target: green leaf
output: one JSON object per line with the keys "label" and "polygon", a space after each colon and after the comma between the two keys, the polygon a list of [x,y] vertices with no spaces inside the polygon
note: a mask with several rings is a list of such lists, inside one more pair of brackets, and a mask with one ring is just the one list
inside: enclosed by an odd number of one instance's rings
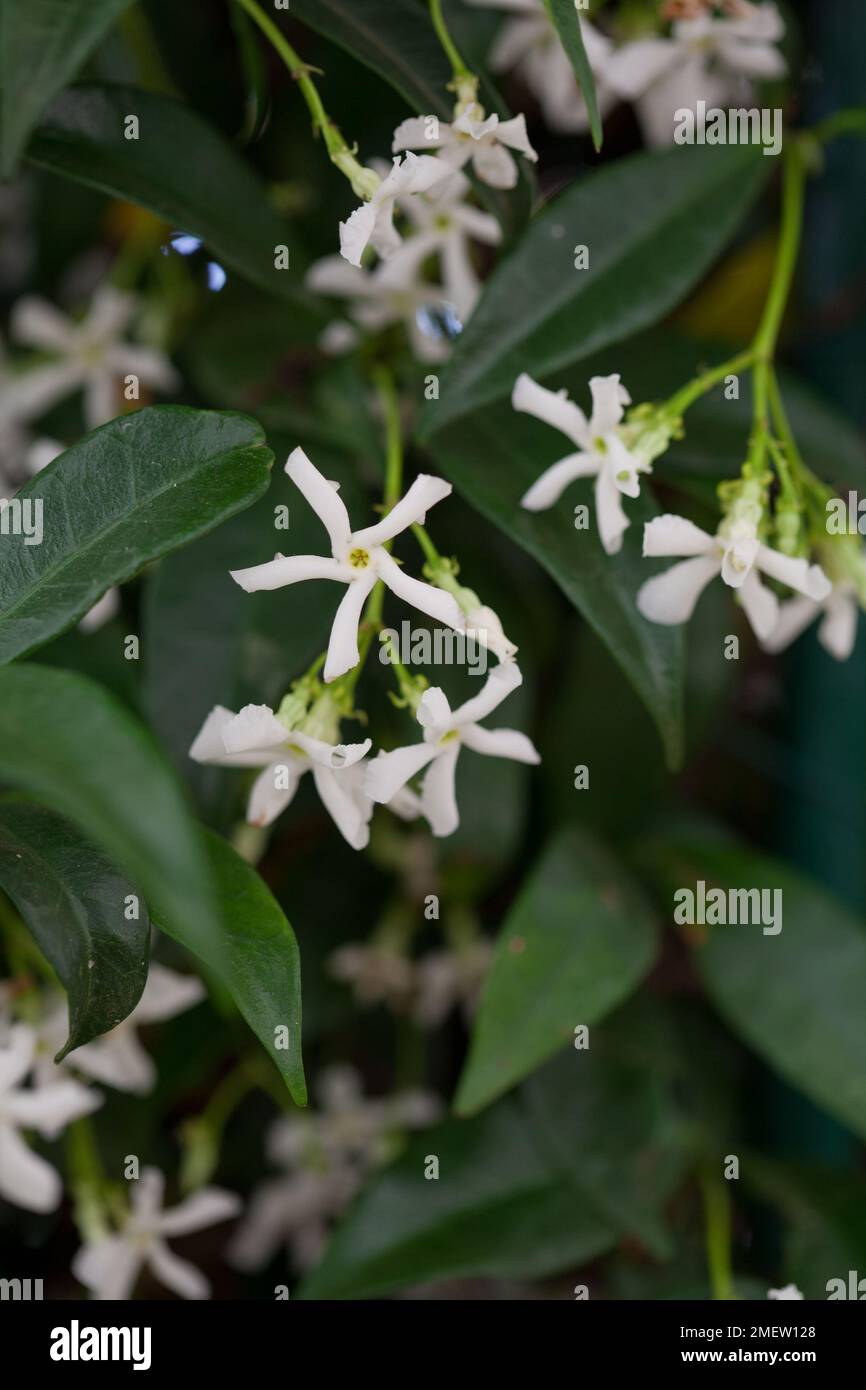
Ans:
{"label": "green leaf", "polygon": [[[240,1011],[280,1071],[296,1104],[305,1106],[307,1098],[301,1051],[301,994],[299,950],[294,933],[283,912],[258,873],[220,837],[205,830],[205,843],[222,912],[221,951],[217,952],[190,939],[182,919],[157,915],[157,926],[200,956],[229,990]],[[278,1029],[286,1028],[289,1047],[277,1046]]]}
{"label": "green leaf", "polygon": [[76,72],[131,0],[14,0],[0,0],[0,176],[9,177],[30,133],[44,108]]}
{"label": "green leaf", "polygon": [[[260,287],[281,298],[309,304],[311,299],[299,288],[301,270],[290,229],[270,204],[265,186],[229,143],[208,125],[195,111],[164,95],[119,85],[87,84],[69,89],[55,102],[27,148],[27,158],[37,166],[119,198],[144,206],[177,228],[201,238],[216,257]],[[292,268],[280,271],[274,266],[276,246],[288,245]],[[138,139],[126,139],[126,117],[136,115],[139,123]]]}
{"label": "green leaf", "polygon": [[18,909],[67,992],[69,1004],[69,1037],[55,1060],[60,1061],[69,1051],[112,1029],[132,1012],[140,998],[147,980],[150,922],[142,903],[134,920],[126,919],[127,900],[134,892],[103,853],[83,838],[74,827],[45,808],[21,801],[0,802],[0,883]]}
{"label": "green leaf", "polygon": [[773,890],[781,891],[782,929],[777,935],[764,935],[762,924],[697,927],[693,958],[711,997],[731,1028],[792,1084],[862,1137],[866,1137],[866,1018],[862,1002],[866,996],[866,927],[826,891],[780,862],[741,846],[681,836],[668,843],[648,843],[641,857],[654,867],[668,893],[704,881],[708,888],[769,889],[768,906],[773,907]]}
{"label": "green leaf", "polygon": [[[492,275],[442,377],[439,400],[427,404],[418,433],[423,439],[479,406],[508,395],[521,371],[541,378],[653,324],[682,300],[722,250],[770,172],[758,146],[724,148],[686,147],[620,160],[574,185],[545,207]],[[575,269],[575,249],[579,244],[589,247],[589,269]]]}
{"label": "green leaf", "polygon": [[575,1026],[596,1024],[629,995],[653,963],[657,942],[653,910],[617,861],[594,840],[574,827],[561,830],[530,874],[501,931],[475,1022],[468,1060],[460,1081],[454,1109],[468,1115],[489,1103],[574,1039]]}
{"label": "green leaf", "polygon": [[595,148],[600,151],[602,143],[602,127],[593,72],[585,48],[575,0],[543,0],[572,66],[590,117],[590,127]]}
{"label": "green leaf", "polygon": [[0,575],[0,661],[8,661],[39,646],[81,617],[110,585],[127,580],[151,560],[192,540],[243,509],[266,490],[272,458],[259,425],[247,416],[167,406],[147,408],[121,417],[91,432],[36,476],[17,495],[23,503],[41,500],[43,539],[33,545],[23,533],[4,537],[4,560]]}
{"label": "green leaf", "polygon": [[558,507],[534,514],[520,507],[520,498],[540,473],[565,452],[562,436],[509,407],[493,407],[478,413],[436,436],[430,448],[437,465],[472,505],[524,548],[547,570],[610,650],[656,721],[671,766],[678,764],[682,749],[683,638],[681,629],[652,624],[638,613],[635,600],[637,590],[653,569],[641,556],[642,524],[658,511],[645,488],[635,503],[626,503],[632,521],[619,556],[605,555],[594,529],[575,531],[570,504],[593,503],[590,482],[576,482]]}
{"label": "green leaf", "polygon": [[77,674],[36,665],[21,664],[0,668],[0,780],[25,790],[37,800],[72,821],[89,838],[98,843],[132,879],[152,910],[184,924],[189,937],[205,949],[216,940],[218,920],[206,857],[181,792],[153,739],[117,700],[96,683]]}

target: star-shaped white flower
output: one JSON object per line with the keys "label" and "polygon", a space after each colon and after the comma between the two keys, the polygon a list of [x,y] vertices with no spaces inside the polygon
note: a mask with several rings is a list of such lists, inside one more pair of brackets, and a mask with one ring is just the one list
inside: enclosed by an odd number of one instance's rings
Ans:
{"label": "star-shaped white flower", "polygon": [[94,1111],[102,1102],[102,1097],[75,1081],[67,1080],[34,1090],[21,1086],[33,1066],[37,1039],[35,1031],[23,1025],[14,1025],[5,1032],[0,1044],[0,1197],[24,1209],[39,1212],[53,1211],[60,1203],[63,1189],[60,1177],[54,1168],[28,1147],[18,1131],[35,1129],[47,1137],[54,1137],[72,1121]]}
{"label": "star-shaped white flower", "polygon": [[567,455],[546,469],[522,498],[521,505],[531,511],[543,510],[555,504],[571,481],[583,477],[595,477],[595,501],[596,521],[603,547],[609,555],[621,549],[623,535],[630,523],[621,504],[621,494],[633,498],[639,495],[639,473],[648,471],[642,461],[628,450],[617,429],[623,417],[623,408],[632,400],[617,375],[590,378],[593,409],[589,420],[564,390],[555,392],[541,386],[524,372],[517,378],[512,395],[512,408],[530,414],[559,430],[578,447],[578,452]]}
{"label": "star-shaped white flower", "polygon": [[470,160],[477,176],[482,182],[499,189],[510,189],[516,186],[518,178],[518,166],[510,150],[515,150],[534,163],[538,157],[528,139],[525,118],[522,114],[503,122],[495,113],[485,118],[479,106],[473,104],[450,124],[438,121],[433,125],[431,118],[423,116],[406,118],[395,130],[392,145],[392,151],[425,148],[439,150],[439,159],[452,168],[462,169]]}
{"label": "star-shaped white flower", "polygon": [[[197,977],[178,973],[151,961],[146,985],[139,1002],[130,1014],[106,1034],[72,1051],[60,1065],[64,1068],[70,1067],[101,1083],[133,1094],[144,1095],[152,1090],[157,1080],[156,1067],[136,1035],[137,1028],[174,1017],[199,1003],[205,996],[204,986]],[[51,1059],[68,1035],[68,1007],[64,998],[48,1015],[38,1031],[43,1053],[39,1066],[39,1076],[43,1083],[49,1082],[58,1069]]]}
{"label": "star-shaped white flower", "polygon": [[722,526],[714,537],[683,517],[665,514],[645,524],[643,550],[644,557],[691,557],[644,582],[636,597],[639,611],[649,620],[670,626],[688,621],[705,586],[718,575],[736,591],[757,638],[765,641],[775,628],[779,615],[779,601],[774,593],[761,583],[758,571],[819,603],[829,595],[833,586],[821,568],[803,559],[791,558],[759,542],[755,525]]}
{"label": "star-shaped white flower", "polygon": [[135,298],[106,285],[96,292],[86,317],[80,322],[73,322],[47,301],[29,296],[19,299],[12,309],[11,335],[15,340],[52,353],[57,360],[25,371],[6,381],[0,392],[0,419],[26,420],[40,417],[47,409],[74,391],[84,390],[84,417],[89,429],[111,420],[118,412],[117,386],[126,375],[134,375],[142,383],[167,392],[176,388],[177,377],[167,358],[156,350],[125,342],[121,336],[135,311]]}
{"label": "star-shaped white flower", "polygon": [[293,450],[284,469],[294,481],[327,530],[331,543],[332,557],[279,555],[271,562],[232,572],[233,579],[248,592],[272,590],[310,579],[330,579],[348,586],[334,618],[323,675],[328,683],[353,668],[359,661],[357,636],[363,605],[378,579],[417,610],[461,632],[465,624],[458,605],[450,594],[406,575],[385,548],[387,543],[415,523],[423,523],[428,509],[452,493],[451,484],[429,475],[419,475],[406,493],[380,522],[353,533],[346,509],[334,485],[323,476],[300,448]]}
{"label": "star-shaped white flower", "polygon": [[218,705],[207,717],[188,754],[197,762],[219,765],[265,768],[252,786],[247,809],[247,821],[256,826],[267,826],[291,803],[304,772],[312,772],[318,795],[343,836],[354,849],[362,849],[368,842],[372,804],[362,789],[363,768],[359,765],[372,744],[370,738],[359,744],[330,744],[297,730],[289,731],[267,706],[249,704],[237,714]]}
{"label": "star-shaped white flower", "polygon": [[790,1284],[779,1289],[769,1289],[766,1297],[771,1300],[785,1301],[792,1300],[803,1300],[804,1296],[795,1284]]}
{"label": "star-shaped white flower", "polygon": [[784,22],[775,4],[743,4],[739,15],[718,18],[710,15],[674,22],[671,38],[646,38],[627,43],[611,54],[605,66],[606,81],[623,99],[634,102],[647,142],[660,146],[673,144],[676,110],[695,109],[699,99],[708,107],[723,106],[743,93],[741,89],[751,81],[780,78],[786,72],[786,62],[776,45],[784,33]]}
{"label": "star-shaped white flower", "polygon": [[401,238],[393,224],[394,205],[398,195],[410,195],[428,191],[435,183],[450,173],[450,167],[433,156],[417,156],[411,152],[394,159],[391,171],[381,181],[369,200],[356,209],[344,223],[340,223],[340,253],[353,266],[360,266],[362,255],[369,244],[381,258],[386,258],[394,253],[401,244]]}
{"label": "star-shaped white flower", "polygon": [[453,304],[462,323],[467,323],[477,301],[481,287],[469,253],[472,240],[491,246],[499,245],[502,238],[501,228],[495,217],[466,202],[472,184],[461,172],[455,171],[432,188],[429,194],[398,199],[398,204],[413,227],[413,235],[403,243],[402,252],[419,266],[431,255],[440,256],[441,276],[445,299]]}
{"label": "star-shaped white flower", "polygon": [[425,691],[418,706],[417,718],[424,730],[424,742],[381,753],[368,766],[364,788],[375,802],[388,803],[418,773],[427,766],[421,792],[421,809],[436,836],[448,836],[458,827],[459,819],[455,790],[456,763],[462,746],[484,755],[503,757],[529,764],[539,764],[540,756],[529,738],[521,732],[509,729],[484,729],[478,722],[492,712],[523,680],[515,662],[505,662],[494,669],[478,694],[452,712],[442,688],[433,687]]}
{"label": "star-shaped white flower", "polygon": [[848,660],[853,650],[856,639],[859,607],[854,586],[850,584],[834,585],[830,594],[822,602],[802,595],[783,602],[780,606],[776,625],[762,643],[766,651],[776,654],[791,645],[814,620],[821,617],[817,638],[824,648],[839,661]]}
{"label": "star-shaped white flower", "polygon": [[[450,305],[441,287],[423,279],[421,263],[411,241],[403,244],[396,253],[370,271],[352,266],[339,256],[326,257],[314,263],[307,274],[305,284],[313,291],[346,299],[350,304],[349,312],[354,323],[367,332],[375,333],[395,323],[403,323],[407,330],[413,354],[419,361],[437,363],[444,361],[450,353],[451,343],[445,332],[437,327],[437,319],[445,323],[451,318]],[[330,330],[321,344],[327,350],[340,350],[352,346],[357,334],[348,335],[343,330],[338,341]]]}
{"label": "star-shaped white flower", "polygon": [[146,1168],[132,1185],[129,1213],[120,1231],[84,1245],[75,1256],[72,1267],[74,1276],[91,1291],[95,1299],[123,1301],[130,1298],[142,1267],[147,1266],[159,1282],[183,1298],[200,1300],[210,1297],[210,1283],[195,1266],[175,1255],[166,1242],[167,1237],[182,1236],[234,1217],[241,1211],[242,1203],[238,1196],[218,1188],[202,1188],[170,1210],[162,1210],[164,1177],[156,1168]]}
{"label": "star-shaped white flower", "polygon": [[[583,132],[589,128],[588,113],[570,62],[542,0],[469,0],[475,6],[505,10],[509,16],[499,31],[488,57],[490,71],[498,73],[514,70],[539,103],[546,122],[551,130],[564,134]],[[612,42],[581,13],[580,26],[584,46],[594,77],[600,113],[604,115],[616,99],[606,83],[605,69],[608,57],[613,49]]]}

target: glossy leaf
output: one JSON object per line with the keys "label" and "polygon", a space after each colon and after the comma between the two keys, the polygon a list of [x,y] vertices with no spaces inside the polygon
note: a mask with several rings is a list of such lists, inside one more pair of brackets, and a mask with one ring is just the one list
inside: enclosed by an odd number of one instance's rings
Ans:
{"label": "glossy leaf", "polygon": [[305,1106],[307,1097],[301,1053],[301,994],[299,949],[291,926],[260,875],[217,835],[205,831],[205,841],[222,915],[221,950],[204,949],[190,941],[181,921],[158,914],[157,925],[201,957],[230,992],[238,1008],[275,1063],[297,1105]]}
{"label": "glossy leaf", "polygon": [[498,937],[495,954],[474,1023],[470,1051],[455,1103],[458,1113],[469,1114],[481,1108],[531,1072],[555,1052],[573,1042],[576,1026],[596,1024],[627,996],[651,966],[657,945],[653,910],[620,864],[597,843],[574,827],[561,830],[531,872]]}
{"label": "glossy leaf", "polygon": [[273,457],[256,422],[246,416],[167,406],[147,408],[117,419],[87,435],[36,476],[18,494],[23,506],[41,501],[43,539],[31,545],[27,534],[9,534],[3,538],[3,565],[0,571],[0,662],[33,650],[82,616],[111,585],[128,579],[148,562],[202,534],[250,504],[266,490]]}
{"label": "glossy leaf", "polygon": [[520,508],[520,497],[543,470],[571,447],[552,430],[504,405],[479,412],[433,438],[431,452],[436,464],[472,505],[524,548],[547,570],[608,647],[655,719],[670,762],[675,765],[681,755],[683,642],[681,630],[649,623],[637,611],[634,595],[651,570],[641,556],[642,525],[656,510],[645,488],[637,501],[625,503],[632,521],[619,556],[605,555],[594,529],[574,530],[572,506],[588,503],[592,515],[591,482],[577,482],[556,507],[536,514]]}
{"label": "glossy leaf", "polygon": [[0,0],[0,175],[7,177],[11,172],[30,133],[44,108],[77,71],[117,18],[129,6],[130,0],[25,0]]}
{"label": "glossy leaf", "polygon": [[[177,229],[200,238],[218,259],[263,289],[282,298],[310,303],[301,288],[302,270],[290,229],[270,204],[265,186],[225,138],[210,127],[195,111],[166,96],[132,87],[103,84],[85,84],[69,89],[52,106],[27,149],[28,159],[38,166],[108,194],[146,207]],[[275,268],[276,247],[289,247],[290,269]],[[138,139],[126,139],[126,118],[133,113],[138,120]]]}
{"label": "glossy leaf", "polygon": [[[656,322],[685,296],[724,247],[770,172],[759,148],[742,146],[723,149],[696,147],[644,154],[620,161],[575,184],[544,208],[491,277],[441,380],[440,398],[427,404],[419,434],[426,438],[479,406],[509,395],[520,372],[542,378]],[[581,245],[589,249],[589,268],[575,269],[575,249]]]}
{"label": "glossy leaf", "polygon": [[138,721],[98,684],[77,674],[26,663],[0,668],[0,781],[26,790],[33,798],[69,819],[89,838],[105,850],[129,876],[152,910],[184,925],[187,942],[218,951],[218,920],[206,857],[182,795],[156,744]]}
{"label": "glossy leaf", "polygon": [[589,114],[592,137],[595,148],[599,150],[602,144],[602,127],[593,72],[585,49],[577,7],[574,0],[544,0],[560,40],[570,61]]}
{"label": "glossy leaf", "polygon": [[66,990],[69,1007],[69,1037],[55,1060],[117,1026],[136,1007],[147,981],[150,923],[144,903],[129,903],[135,892],[102,851],[94,847],[70,824],[42,806],[18,801],[0,802],[0,885],[15,904],[33,936]]}

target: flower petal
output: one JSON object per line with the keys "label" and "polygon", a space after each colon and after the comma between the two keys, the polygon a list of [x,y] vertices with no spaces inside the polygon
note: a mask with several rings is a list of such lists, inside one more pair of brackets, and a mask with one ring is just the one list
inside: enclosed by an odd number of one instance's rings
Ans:
{"label": "flower petal", "polygon": [[429,823],[434,836],[441,837],[452,834],[459,826],[459,814],[456,801],[455,778],[457,759],[461,748],[458,742],[440,753],[433,761],[425,774],[421,791],[421,801],[422,811]]}
{"label": "flower petal", "polygon": [[69,1058],[70,1063],[90,1078],[130,1094],[147,1095],[156,1084],[157,1074],[153,1061],[130,1028],[120,1028],[77,1049]]}
{"label": "flower petal", "polygon": [[98,1300],[125,1301],[131,1297],[143,1260],[143,1253],[140,1248],[121,1236],[110,1236],[82,1246],[77,1252],[72,1263],[72,1272],[76,1279],[90,1289]]}
{"label": "flower petal", "polygon": [[298,447],[293,450],[285,465],[285,471],[298,488],[327,530],[330,539],[333,554],[343,555],[351,534],[351,526],[347,510],[337,490],[314,465],[302,449]]}
{"label": "flower petal", "polygon": [[304,555],[287,557],[278,555],[274,560],[252,567],[230,572],[232,578],[247,592],[270,591],[299,582],[315,579],[327,579],[345,583],[352,579],[353,571],[346,565],[331,557],[308,556]]}
{"label": "flower petal", "polygon": [[555,391],[543,387],[526,373],[521,373],[516,380],[512,393],[511,404],[514,409],[530,414],[564,433],[577,447],[585,449],[590,445],[590,435],[588,423],[583,411],[569,399],[565,390]]}
{"label": "flower petal", "polygon": [[358,628],[364,603],[378,579],[374,567],[370,566],[350,582],[336,612],[331,629],[327,655],[322,678],[327,683],[344,674],[358,664],[360,658],[358,647]]}
{"label": "flower petal", "polygon": [[64,354],[69,352],[75,345],[77,334],[76,325],[50,302],[38,296],[24,295],[15,301],[10,317],[10,337],[17,342],[50,351]]}
{"label": "flower petal", "polygon": [[517,165],[513,157],[505,146],[496,142],[488,144],[482,143],[470,147],[472,160],[478,178],[489,186],[503,190],[509,190],[517,186],[519,173]]}
{"label": "flower petal", "polygon": [[377,757],[367,764],[364,786],[367,795],[376,803],[387,804],[405,785],[412,778],[438,754],[438,747],[433,743],[421,742],[386,752],[380,752]]}
{"label": "flower petal", "polygon": [[858,607],[854,594],[838,591],[833,593],[825,603],[825,614],[818,631],[819,640],[826,650],[839,661],[846,660],[851,656],[856,640],[858,621]]}
{"label": "flower petal", "polygon": [[404,573],[387,552],[380,551],[377,558],[379,576],[390,590],[419,611],[458,631],[464,630],[465,622],[462,612],[452,595],[427,583],[415,579]]}
{"label": "flower petal", "polygon": [[595,501],[596,523],[603,548],[608,555],[615,554],[621,549],[623,536],[630,523],[622,504],[621,495],[610,468],[602,467],[597,475],[595,485]]}
{"label": "flower petal", "polygon": [[0,1123],[0,1197],[26,1210],[40,1212],[53,1211],[58,1207],[62,1198],[62,1183],[55,1169],[42,1158],[31,1150],[9,1124]]}
{"label": "flower petal", "polygon": [[432,687],[424,691],[417,709],[417,719],[424,729],[429,731],[438,737],[451,726],[453,716],[447,697],[441,687]]}
{"label": "flower petal", "polygon": [[522,674],[516,662],[510,661],[497,665],[487,679],[481,691],[456,709],[452,717],[452,727],[462,727],[468,724],[479,722],[494,710],[516,689],[522,684]]}
{"label": "flower petal", "polygon": [[827,598],[832,591],[832,583],[819,565],[811,564],[805,559],[789,557],[762,544],[758,549],[756,563],[763,573],[789,587],[819,602]]}
{"label": "flower petal", "polygon": [[[288,756],[285,761],[272,763],[263,771],[253,784],[247,806],[246,817],[248,823],[260,827],[268,826],[291,802],[295,794],[301,777],[306,769],[297,758]],[[277,787],[276,783],[278,776],[284,785]]]}
{"label": "flower petal", "polygon": [[612,374],[604,377],[598,376],[591,377],[589,384],[593,402],[593,409],[589,424],[591,437],[604,436],[612,432],[622,419],[624,406],[630,404],[631,398],[626,389],[622,386],[619,374]]}
{"label": "flower petal", "polygon": [[[443,143],[441,128],[444,123],[440,122],[434,124],[425,116],[405,118],[394,130],[392,142],[392,152],[397,153],[408,149],[429,148],[439,148]],[[436,131],[435,137],[427,138],[430,131]]]}
{"label": "flower petal", "polygon": [[673,514],[662,514],[644,525],[643,557],[674,557],[718,554],[718,547],[715,538],[683,517]]}
{"label": "flower petal", "polygon": [[7,1092],[22,1082],[31,1068],[36,1044],[36,1032],[23,1024],[16,1024],[4,1033],[0,1053],[0,1093]]}
{"label": "flower petal", "polygon": [[506,121],[500,121],[496,130],[496,139],[502,144],[515,150],[534,163],[539,157],[528,139],[525,117],[522,113]]}
{"label": "flower petal", "polygon": [[9,378],[0,391],[0,421],[21,421],[35,419],[44,414],[47,409],[82,385],[83,375],[80,366],[75,362],[62,362],[35,367],[28,371]]}
{"label": "flower petal", "polygon": [[84,401],[84,413],[86,424],[91,430],[117,417],[120,409],[120,397],[117,379],[110,371],[101,369],[88,373],[84,383],[85,394]]}
{"label": "flower petal", "polygon": [[720,573],[720,559],[713,555],[700,555],[672,566],[669,570],[646,581],[637,592],[636,601],[639,612],[648,620],[666,625],[673,625],[685,622],[691,617],[699,597],[708,583]]}
{"label": "flower petal", "polygon": [[571,482],[581,477],[594,476],[598,471],[599,466],[597,457],[592,453],[578,452],[564,457],[545,470],[526,492],[521,499],[521,507],[534,512],[544,510],[555,504]]}
{"label": "flower petal", "polygon": [[740,603],[756,636],[762,641],[770,636],[778,623],[779,613],[779,600],[772,591],[761,583],[757,570],[752,567],[738,591]]}
{"label": "flower petal", "polygon": [[605,80],[625,100],[632,101],[665,74],[678,62],[681,52],[680,45],[666,38],[648,38],[625,44],[615,49],[608,59],[605,69]]}
{"label": "flower petal", "polygon": [[778,618],[775,626],[762,643],[764,649],[773,654],[780,652],[793,643],[819,615],[821,608],[817,602],[805,596],[800,595],[780,604]]}
{"label": "flower petal", "polygon": [[452,485],[444,480],[430,475],[422,474],[417,477],[404,495],[379,523],[355,533],[352,537],[352,544],[366,548],[380,545],[396,536],[413,524],[423,524],[429,509],[452,493]]}
{"label": "flower petal", "polygon": [[189,751],[188,756],[199,763],[212,764],[223,766],[261,766],[263,761],[267,761],[270,755],[256,753],[230,754],[226,751],[223,735],[224,730],[236,717],[234,712],[222,706],[215,706],[207,716]]}
{"label": "flower petal", "polygon": [[148,1245],[146,1255],[146,1261],[159,1282],[183,1298],[190,1300],[202,1300],[210,1297],[210,1283],[202,1272],[189,1262],[182,1259],[173,1253],[165,1242],[158,1240]]}
{"label": "flower petal", "polygon": [[350,265],[360,268],[362,255],[370,241],[376,225],[378,208],[371,203],[366,203],[355,209],[345,222],[340,222],[339,226],[340,248],[341,254]]}
{"label": "flower petal", "polygon": [[243,1205],[239,1196],[222,1188],[206,1187],[195,1192],[173,1208],[161,1214],[158,1224],[159,1232],[165,1236],[181,1236],[233,1218],[239,1214]]}
{"label": "flower petal", "polygon": [[226,750],[230,755],[255,752],[263,757],[272,758],[274,749],[284,746],[288,739],[288,730],[275,716],[269,706],[248,704],[222,728],[222,738]]}
{"label": "flower petal", "polygon": [[202,982],[197,976],[174,971],[152,960],[150,965],[147,982],[141,999],[130,1017],[134,1024],[162,1021],[174,1017],[196,1005],[206,997],[206,991]]}
{"label": "flower petal", "polygon": [[319,797],[340,832],[351,847],[357,850],[364,848],[369,840],[369,825],[373,804],[371,799],[361,790],[364,774],[362,769],[358,769],[360,775],[358,781],[354,776],[355,768],[335,771],[314,763],[312,771]]}
{"label": "flower petal", "polygon": [[333,770],[340,770],[358,764],[370,749],[373,741],[369,738],[360,743],[331,745],[321,740],[313,738],[299,730],[295,730],[290,735],[291,741],[303,749],[314,763]]}
{"label": "flower petal", "polygon": [[532,765],[540,763],[541,757],[531,740],[522,732],[504,728],[491,730],[476,724],[472,724],[461,728],[461,740],[463,744],[479,754],[506,758]]}

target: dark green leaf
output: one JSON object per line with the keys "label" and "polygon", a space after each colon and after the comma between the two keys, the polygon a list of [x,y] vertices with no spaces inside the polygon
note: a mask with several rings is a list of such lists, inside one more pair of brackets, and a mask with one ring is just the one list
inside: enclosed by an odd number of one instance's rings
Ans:
{"label": "dark green leaf", "polygon": [[[477,407],[508,395],[521,371],[541,378],[655,323],[685,296],[721,251],[770,172],[758,146],[718,148],[694,147],[641,155],[618,162],[572,186],[542,210],[492,276],[441,380],[440,399],[427,405],[419,433],[425,438]],[[589,269],[575,269],[575,246],[589,247]]]}
{"label": "dark green leaf", "polygon": [[75,73],[131,0],[17,0],[0,0],[0,175],[8,177],[29,135],[44,108]]}
{"label": "dark green leaf", "polygon": [[645,862],[653,865],[667,892],[694,887],[700,879],[710,888],[768,889],[767,908],[773,909],[773,890],[781,891],[782,929],[778,934],[764,934],[762,923],[695,927],[694,959],[711,997],[732,1029],[795,1086],[861,1136],[866,1136],[866,1090],[861,1082],[866,1069],[866,928],[828,893],[781,862],[736,845],[683,837],[646,847]]}
{"label": "dark green leaf", "polygon": [[458,1113],[469,1114],[488,1104],[573,1039],[576,1026],[595,1024],[626,998],[650,967],[657,947],[652,908],[623,869],[597,842],[573,827],[560,831],[530,874],[501,931],[474,1026],[469,1056],[454,1105]]}
{"label": "dark green leaf", "polygon": [[[202,947],[188,936],[183,920],[158,914],[157,925],[201,957],[231,993],[238,1008],[277,1066],[296,1104],[306,1105],[307,1096],[301,1052],[301,999],[300,962],[297,942],[289,921],[257,872],[249,865],[219,836],[205,831],[205,841],[222,913],[222,949],[218,952]],[[282,1028],[286,1030],[289,1047],[280,1046]]]}
{"label": "dark green leaf", "polygon": [[577,482],[557,507],[535,514],[521,508],[520,499],[532,481],[564,451],[562,437],[506,406],[480,411],[435,438],[430,449],[440,470],[453,481],[466,499],[541,563],[609,648],[653,716],[672,765],[681,756],[683,643],[681,630],[649,623],[637,611],[634,595],[651,570],[641,556],[642,523],[656,512],[645,490],[636,502],[627,504],[632,520],[620,555],[606,556],[594,530],[575,531],[570,504],[591,503],[590,484]]}
{"label": "dark green leaf", "polygon": [[110,585],[129,579],[149,561],[197,537],[250,504],[266,490],[272,458],[259,425],[246,416],[167,406],[147,408],[119,418],[88,434],[35,477],[17,494],[21,501],[42,499],[42,543],[31,545],[23,533],[3,537],[3,565],[0,571],[0,662],[33,650],[82,616]]}
{"label": "dark green leaf", "polygon": [[[281,298],[310,303],[301,286],[303,268],[293,251],[291,230],[270,204],[265,187],[230,144],[189,108],[164,95],[118,85],[89,84],[71,88],[56,101],[28,147],[27,156],[36,165],[116,197],[142,205],[184,232],[200,237],[215,256],[255,284]],[[275,247],[289,246],[292,268],[279,271],[275,266]],[[138,139],[126,139],[126,118],[131,115],[139,119]]]}
{"label": "dark green leaf", "polygon": [[69,1051],[114,1028],[137,1006],[147,980],[150,922],[143,902],[137,905],[135,918],[127,918],[128,899],[135,893],[102,852],[86,841],[73,826],[41,806],[17,801],[0,802],[0,884],[17,907],[41,949],[62,982],[69,1000],[69,1037],[55,1060],[60,1061]]}
{"label": "dark green leaf", "polygon": [[602,127],[593,72],[585,48],[575,0],[545,0],[545,4],[573,69],[589,114],[592,137],[596,150],[600,150],[602,143]]}
{"label": "dark green leaf", "polygon": [[190,941],[218,951],[218,920],[207,862],[196,825],[190,819],[183,797],[155,742],[116,699],[91,680],[72,673],[36,665],[19,664],[0,668],[0,781],[25,789],[37,800],[74,822],[88,837],[103,847],[136,884],[151,910],[184,925]]}

